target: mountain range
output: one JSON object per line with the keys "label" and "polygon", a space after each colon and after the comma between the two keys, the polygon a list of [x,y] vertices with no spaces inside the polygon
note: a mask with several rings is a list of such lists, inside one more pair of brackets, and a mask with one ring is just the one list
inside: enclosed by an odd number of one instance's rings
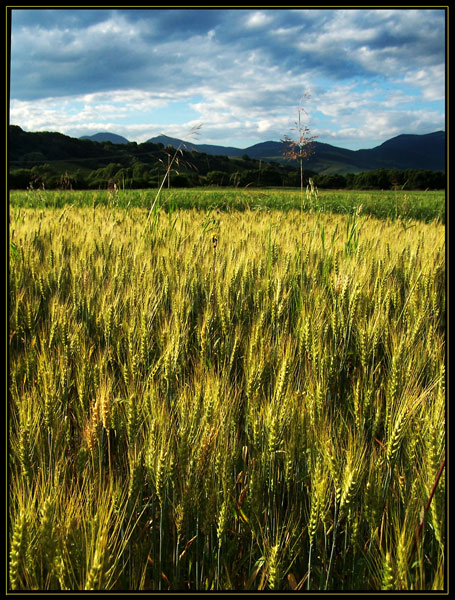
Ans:
{"label": "mountain range", "polygon": [[[354,173],[382,168],[402,170],[411,169],[420,169],[438,171],[446,171],[446,136],[444,130],[422,135],[404,134],[391,138],[380,145],[370,149],[351,150],[318,141],[314,142],[312,156],[305,161],[305,168],[320,173]],[[149,138],[146,143],[160,144],[208,154],[238,158],[246,155],[251,159],[283,163],[288,162],[283,156],[285,146],[283,142],[269,141],[258,143],[243,149],[221,145],[199,144],[163,135]],[[101,142],[111,142],[115,144],[128,144],[128,140],[122,136],[107,132],[101,132],[94,135],[81,138]]]}

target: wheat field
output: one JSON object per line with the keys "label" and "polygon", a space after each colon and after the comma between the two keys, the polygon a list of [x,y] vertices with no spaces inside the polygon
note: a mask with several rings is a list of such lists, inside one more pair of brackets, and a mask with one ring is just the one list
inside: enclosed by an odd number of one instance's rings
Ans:
{"label": "wheat field", "polygon": [[357,210],[345,215],[316,211],[155,211],[148,220],[148,210],[96,206],[35,209],[10,206],[8,413],[8,581],[12,590],[297,590],[444,590],[446,546],[445,426],[445,229],[440,222],[378,220]]}

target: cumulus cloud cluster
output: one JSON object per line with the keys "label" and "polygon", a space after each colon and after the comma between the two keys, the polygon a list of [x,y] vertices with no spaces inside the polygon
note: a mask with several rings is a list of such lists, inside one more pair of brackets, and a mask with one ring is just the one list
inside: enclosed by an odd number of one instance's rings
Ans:
{"label": "cumulus cloud cluster", "polygon": [[11,20],[10,121],[29,130],[54,130],[76,136],[107,129],[139,142],[162,132],[179,137],[197,123],[203,123],[203,143],[244,146],[268,139],[279,139],[290,130],[301,95],[310,90],[311,98],[306,105],[310,127],[320,140],[352,147],[366,147],[400,133],[424,133],[445,128],[445,11],[441,9],[378,9],[310,10],[270,9],[120,9],[12,9]]}

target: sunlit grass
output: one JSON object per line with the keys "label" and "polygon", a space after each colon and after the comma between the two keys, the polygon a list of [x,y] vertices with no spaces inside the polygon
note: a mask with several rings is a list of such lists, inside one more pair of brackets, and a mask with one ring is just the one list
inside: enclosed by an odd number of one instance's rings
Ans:
{"label": "sunlit grass", "polygon": [[273,192],[242,192],[243,211],[179,209],[178,204],[190,199],[190,190],[163,196],[162,207],[176,199],[174,210],[155,211],[148,222],[148,192],[124,192],[125,207],[101,201],[102,193],[71,194],[52,208],[24,208],[17,197],[10,208],[9,333],[9,578],[13,589],[216,590],[426,590],[443,588],[445,564],[445,473],[439,480],[417,548],[413,545],[422,514],[445,453],[445,231],[440,222],[399,218],[377,219],[368,214],[368,194],[360,194],[345,215],[322,210],[258,210],[259,201]]}

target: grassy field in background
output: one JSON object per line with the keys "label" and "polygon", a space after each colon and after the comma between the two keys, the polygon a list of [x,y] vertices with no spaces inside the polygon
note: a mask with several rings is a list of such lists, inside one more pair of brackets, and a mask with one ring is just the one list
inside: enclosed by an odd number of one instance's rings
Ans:
{"label": "grassy field in background", "polygon": [[[446,550],[445,469],[438,478],[445,455],[445,238],[444,195],[432,192],[324,192],[306,199],[302,212],[299,191],[221,190],[166,190],[149,216],[154,190],[107,192],[11,192],[9,210],[9,505],[9,582],[12,589],[69,590],[442,590],[445,584]],[[430,497],[422,530],[418,526]]]}
{"label": "grassy field in background", "polygon": [[[303,193],[304,210],[327,211],[344,214],[352,212],[362,205],[363,214],[383,219],[414,219],[428,222],[437,219],[445,223],[445,191],[403,191],[321,190],[313,194]],[[158,205],[167,212],[178,209],[219,210],[223,212],[253,210],[271,210],[276,209],[285,211],[302,208],[302,197],[299,189],[293,189],[203,188],[197,189],[163,189],[158,199]],[[85,191],[51,191],[39,190],[11,191],[10,202],[13,207],[46,208],[62,208],[69,204],[76,207],[103,206],[122,208],[150,208],[154,201],[158,190],[120,190],[116,193],[107,190]]]}

